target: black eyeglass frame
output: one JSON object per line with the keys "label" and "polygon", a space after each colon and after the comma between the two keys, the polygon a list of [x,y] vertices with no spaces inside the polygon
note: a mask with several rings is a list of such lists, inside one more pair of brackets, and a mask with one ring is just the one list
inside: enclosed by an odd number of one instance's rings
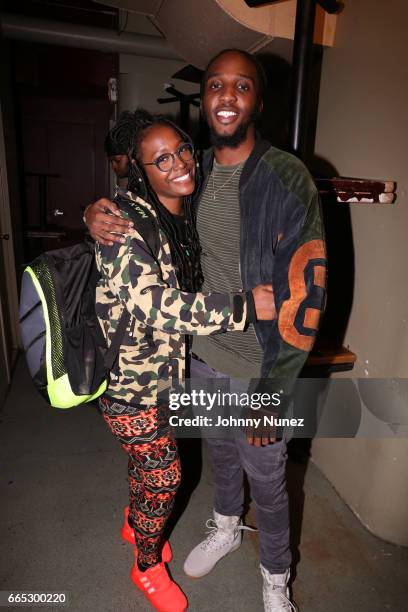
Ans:
{"label": "black eyeglass frame", "polygon": [[[176,155],[182,163],[187,163],[194,160],[195,150],[193,144],[188,142],[185,142],[180,145],[174,153],[164,153],[158,157],[155,161],[147,163],[140,164],[144,166],[151,165],[155,165],[159,171],[166,173],[170,172],[174,168],[175,158]],[[171,167],[167,171],[159,167],[160,162],[160,158],[165,155],[169,155],[172,159]],[[183,160],[180,154],[181,149],[186,146],[190,148],[191,152],[191,159],[187,160]]]}

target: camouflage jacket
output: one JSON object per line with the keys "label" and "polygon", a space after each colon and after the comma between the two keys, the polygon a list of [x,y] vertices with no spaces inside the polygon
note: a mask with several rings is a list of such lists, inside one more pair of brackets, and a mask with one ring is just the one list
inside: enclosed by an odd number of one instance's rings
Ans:
{"label": "camouflage jacket", "polygon": [[[159,230],[159,251],[156,258],[137,230],[127,236],[124,244],[115,243],[112,247],[96,244],[96,263],[101,275],[96,291],[96,310],[103,332],[109,343],[118,324],[123,308],[127,308],[132,316],[120,349],[117,365],[112,374],[107,394],[134,406],[151,406],[156,404],[160,381],[183,378],[185,365],[185,334],[210,334],[244,329],[247,316],[247,305],[245,292],[226,294],[212,292],[192,294],[180,290],[171,258],[169,242],[163,231]],[[146,208],[157,218],[152,205],[127,191],[129,200]]]}

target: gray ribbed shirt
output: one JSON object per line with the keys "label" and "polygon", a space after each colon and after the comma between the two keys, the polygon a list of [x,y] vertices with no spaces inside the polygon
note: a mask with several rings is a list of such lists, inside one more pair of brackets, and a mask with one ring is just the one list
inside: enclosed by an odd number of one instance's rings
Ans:
{"label": "gray ribbed shirt", "polygon": [[[213,168],[205,189],[201,196],[198,206],[197,224],[202,250],[202,266],[204,277],[203,291],[229,292],[242,290],[239,266],[240,258],[240,229],[239,180],[244,165],[228,166],[218,165],[214,159]],[[235,378],[259,377],[262,353],[251,324],[245,332],[231,332],[209,336],[194,336],[193,351],[211,367]]]}

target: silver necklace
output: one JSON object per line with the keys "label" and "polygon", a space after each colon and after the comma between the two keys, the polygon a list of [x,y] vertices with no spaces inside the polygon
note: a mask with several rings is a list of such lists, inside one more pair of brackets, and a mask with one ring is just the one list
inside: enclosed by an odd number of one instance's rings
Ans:
{"label": "silver necklace", "polygon": [[212,176],[212,192],[213,200],[217,199],[216,198],[216,194],[224,188],[232,179],[237,172],[241,169],[242,165],[240,163],[231,175],[221,186],[216,189],[215,188],[214,170],[213,169]]}

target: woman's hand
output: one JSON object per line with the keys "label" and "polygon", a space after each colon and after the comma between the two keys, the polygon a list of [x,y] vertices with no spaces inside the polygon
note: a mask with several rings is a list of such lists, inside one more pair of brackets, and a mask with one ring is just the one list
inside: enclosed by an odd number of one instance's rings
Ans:
{"label": "woman's hand", "polygon": [[125,239],[124,235],[132,232],[133,222],[123,219],[116,204],[105,198],[102,198],[87,207],[84,213],[84,220],[89,230],[90,234],[94,240],[104,245],[111,246],[116,242],[120,243],[124,243]]}
{"label": "woman's hand", "polygon": [[275,305],[273,289],[271,284],[260,284],[255,287],[252,291],[253,296],[255,305],[257,320],[272,320],[276,319],[277,315]]}

